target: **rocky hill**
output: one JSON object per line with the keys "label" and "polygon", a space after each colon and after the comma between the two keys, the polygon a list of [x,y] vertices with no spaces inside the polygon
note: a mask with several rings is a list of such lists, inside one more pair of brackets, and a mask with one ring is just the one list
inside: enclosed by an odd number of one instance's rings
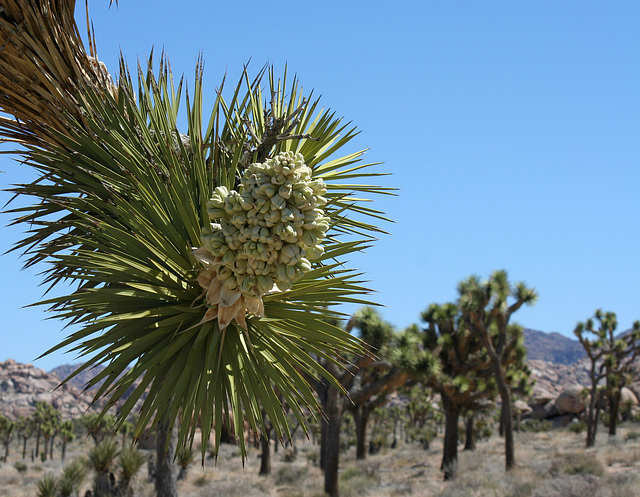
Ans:
{"label": "rocky hill", "polygon": [[54,374],[49,373],[30,364],[22,364],[10,359],[0,364],[0,413],[4,414],[13,419],[23,416],[27,416],[35,411],[35,404],[40,401],[46,402],[62,412],[65,418],[78,417],[85,413],[89,407],[91,399],[91,394],[83,393],[78,389],[70,385],[63,385],[58,388],[61,380]]}
{"label": "rocky hill", "polygon": [[575,363],[585,357],[584,349],[578,340],[569,338],[556,332],[550,333],[528,329],[524,329],[524,344],[527,351],[527,356],[528,360],[544,361],[557,364],[570,365]]}

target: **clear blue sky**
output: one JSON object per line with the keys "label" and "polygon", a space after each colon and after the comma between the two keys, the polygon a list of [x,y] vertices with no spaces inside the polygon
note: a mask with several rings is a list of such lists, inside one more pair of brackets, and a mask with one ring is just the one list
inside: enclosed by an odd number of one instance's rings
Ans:
{"label": "clear blue sky", "polygon": [[[297,74],[305,88],[322,95],[322,102],[362,130],[352,149],[369,148],[368,161],[386,163],[378,169],[393,173],[383,183],[400,189],[398,197],[379,199],[377,205],[396,221],[375,247],[352,258],[351,265],[364,271],[385,318],[401,328],[417,321],[428,303],[454,300],[457,282],[472,274],[487,276],[492,270],[505,268],[513,281],[523,281],[539,290],[538,305],[518,312],[514,319],[527,327],[571,335],[577,321],[587,319],[598,307],[617,312],[621,331],[640,318],[640,194],[640,6],[637,2],[549,1],[437,2],[239,1],[229,2],[120,0],[120,7],[109,9],[107,0],[90,1],[100,57],[114,74],[120,50],[133,67],[138,57],[144,61],[151,48],[167,51],[175,73],[191,81],[198,53],[204,53],[206,82],[211,95],[226,71],[233,82],[248,59],[254,74],[266,62]],[[22,309],[42,296],[37,270],[20,271],[21,261],[13,253],[0,258],[3,275],[0,361],[8,357],[27,363],[68,334],[40,309]],[[28,178],[25,167],[3,156],[0,160],[2,186]],[[45,369],[74,360],[74,356],[57,354],[34,363]],[[3,227],[2,252],[20,237],[19,231]]]}

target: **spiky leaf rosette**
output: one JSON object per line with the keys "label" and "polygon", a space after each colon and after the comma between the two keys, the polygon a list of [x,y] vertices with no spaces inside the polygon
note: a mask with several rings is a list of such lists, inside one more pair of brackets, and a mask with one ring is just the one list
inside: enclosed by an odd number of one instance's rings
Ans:
{"label": "spiky leaf rosette", "polygon": [[[201,73],[198,69],[193,94],[183,99],[180,84],[176,89],[166,63],[155,77],[151,64],[146,72],[139,71],[137,98],[131,78],[123,64],[116,97],[87,90],[78,95],[83,123],[66,113],[67,131],[47,147],[30,148],[25,154],[26,163],[41,173],[37,181],[14,188],[17,194],[34,197],[34,205],[14,210],[31,231],[18,245],[35,261],[48,261],[44,280],[53,284],[66,280],[75,283],[72,293],[41,302],[78,329],[49,352],[69,347],[87,361],[77,373],[99,364],[107,367],[88,384],[99,387],[94,399],[107,398],[103,414],[129,391],[133,393],[118,406],[119,424],[140,404],[135,435],[166,420],[179,425],[179,445],[190,445],[199,426],[205,441],[213,429],[217,449],[225,416],[232,416],[243,454],[245,449],[241,432],[244,420],[259,429],[263,407],[281,439],[289,437],[283,399],[303,425],[305,411],[320,409],[308,379],[319,375],[341,388],[315,359],[322,358],[339,365],[339,354],[362,353],[363,343],[331,323],[342,316],[330,307],[344,303],[366,304],[366,290],[354,272],[344,268],[343,257],[368,245],[380,230],[373,224],[382,214],[363,205],[370,192],[386,193],[384,188],[350,183],[352,179],[376,176],[360,161],[363,151],[341,156],[337,153],[356,134],[331,113],[318,108],[318,100],[303,99],[296,80],[289,86],[269,71],[269,102],[261,94],[262,73],[251,83],[245,73],[227,101],[221,89],[207,125],[203,125]],[[245,171],[287,152],[304,158],[310,181],[323,182],[323,220],[328,228],[313,261],[291,281],[290,289],[262,293],[263,310],[221,327],[218,320],[203,319],[208,310],[199,278],[204,268],[192,252],[202,245],[202,228],[211,223],[207,204],[218,186],[242,192],[241,179]],[[187,132],[181,135],[177,125],[178,107],[186,100]]]}

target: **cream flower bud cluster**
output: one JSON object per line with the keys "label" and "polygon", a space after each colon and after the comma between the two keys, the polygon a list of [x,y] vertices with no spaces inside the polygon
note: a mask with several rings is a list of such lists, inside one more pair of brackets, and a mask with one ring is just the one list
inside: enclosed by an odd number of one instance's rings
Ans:
{"label": "cream flower bud cluster", "polygon": [[[323,252],[322,242],[329,227],[329,219],[324,214],[326,187],[322,179],[313,179],[311,170],[305,163],[302,155],[291,152],[283,152],[263,163],[254,163],[246,169],[237,192],[220,186],[216,188],[207,206],[212,224],[203,231],[202,240],[204,246],[195,253],[207,269],[216,274],[206,276],[201,285],[208,290],[203,283],[220,287],[221,293],[249,301],[249,307],[257,308],[253,301],[274,290],[286,291],[295,281],[311,269],[311,261],[321,256]],[[227,307],[214,302],[219,298],[208,299],[209,306]]]}

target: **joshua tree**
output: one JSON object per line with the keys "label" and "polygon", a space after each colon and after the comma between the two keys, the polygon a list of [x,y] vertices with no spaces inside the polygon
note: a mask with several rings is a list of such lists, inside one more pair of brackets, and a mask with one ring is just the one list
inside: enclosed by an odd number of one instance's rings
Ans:
{"label": "joshua tree", "polygon": [[496,394],[496,384],[487,351],[478,337],[468,329],[458,306],[454,302],[441,305],[431,304],[422,314],[422,319],[428,326],[422,333],[423,347],[432,354],[437,362],[437,367],[428,369],[422,376],[427,384],[440,394],[445,415],[445,431],[441,467],[446,481],[456,475],[457,462],[459,418],[462,412],[472,410],[482,399],[493,398]]}
{"label": "joshua tree", "polygon": [[35,420],[33,416],[27,417],[22,417],[18,419],[16,426],[16,432],[18,436],[22,439],[23,448],[22,453],[22,459],[26,459],[26,448],[28,439],[32,436],[35,430]]}
{"label": "joshua tree", "polygon": [[15,433],[16,423],[0,413],[0,440],[4,447],[4,455],[2,459],[6,462],[9,455],[9,446],[12,440]]}
{"label": "joshua tree", "polygon": [[[599,308],[594,314],[594,318],[577,324],[574,333],[583,346],[590,361],[590,400],[587,415],[587,433],[586,446],[591,447],[595,444],[598,416],[597,404],[599,395],[598,385],[602,379],[607,379],[604,394],[608,401],[609,413],[609,436],[615,436],[622,387],[627,383],[634,361],[640,352],[640,322],[636,321],[633,325],[632,330],[621,337],[616,337],[617,319],[616,314],[612,312],[604,312]],[[590,334],[593,338],[585,337],[585,332]]]}
{"label": "joshua tree", "polygon": [[86,462],[82,459],[74,459],[64,467],[58,481],[58,490],[61,497],[69,497],[73,495],[78,495],[81,486],[86,476]]}
{"label": "joshua tree", "polygon": [[[351,361],[352,365],[345,371],[340,374],[335,365],[328,363],[324,364],[336,377],[338,386],[325,381],[317,387],[327,421],[321,425],[321,444],[320,465],[325,474],[324,491],[332,497],[339,496],[338,476],[340,441],[340,428],[344,411],[348,406],[365,406],[364,411],[377,403],[376,399],[385,397],[407,381],[414,360],[415,344],[406,333],[392,335],[391,343],[387,345],[390,352],[385,360],[374,356],[371,350],[363,350],[361,354],[355,355]],[[371,338],[376,337],[387,341],[390,327],[375,310],[365,307],[356,312],[348,324],[349,331],[358,330]],[[363,446],[365,421],[359,419],[361,441]],[[342,395],[343,390],[349,393],[348,398]],[[364,383],[360,382],[361,374],[365,379]],[[376,375],[371,375],[371,371],[377,371]]]}
{"label": "joshua tree", "polygon": [[[36,410],[33,416],[36,427],[36,442],[35,457],[41,456],[45,460],[52,454],[52,442],[59,429],[61,418],[61,413],[52,406],[42,401],[36,403]],[[39,452],[41,436],[44,438],[44,449],[42,453]]]}
{"label": "joshua tree", "polygon": [[[109,365],[87,385],[97,388],[95,399],[106,399],[101,417],[131,388],[131,396],[118,407],[117,430],[139,400],[143,405],[133,433],[138,438],[147,426],[159,427],[165,451],[172,446],[170,434],[178,430],[178,447],[191,446],[199,422],[205,442],[213,430],[214,451],[218,449],[224,419],[230,413],[244,455],[243,418],[257,431],[261,425],[260,406],[265,409],[279,439],[290,438],[279,394],[301,421],[306,409],[320,409],[307,377],[323,378],[341,393],[345,388],[337,379],[344,355],[362,356],[363,342],[330,322],[345,317],[331,307],[346,302],[361,302],[368,292],[354,272],[344,268],[343,257],[367,247],[382,230],[377,226],[385,216],[363,204],[374,193],[388,193],[388,189],[365,184],[376,174],[361,162],[363,151],[340,153],[357,131],[320,107],[318,99],[303,95],[298,82],[267,67],[251,78],[245,69],[229,99],[221,86],[208,121],[204,119],[201,62],[185,99],[182,82],[175,84],[166,58],[155,65],[151,56],[135,82],[123,60],[115,84],[105,65],[98,61],[93,43],[86,54],[73,17],[73,0],[6,0],[0,18],[0,107],[5,117],[0,117],[0,137],[16,144],[25,164],[37,172],[34,182],[14,187],[15,194],[32,199],[34,204],[13,211],[30,232],[15,247],[26,252],[27,265],[43,263],[45,283],[75,282],[70,293],[41,302],[59,317],[80,327],[51,351],[71,347],[87,361],[74,375],[99,364]],[[178,130],[179,106],[185,105],[186,129]],[[319,367],[316,356],[328,362],[329,368]],[[207,455],[207,443],[202,443],[202,459]]]}
{"label": "joshua tree", "polygon": [[[145,461],[145,456],[140,452],[136,446],[130,445],[122,448],[118,457],[119,475],[120,478],[117,484],[115,493],[117,497],[133,497],[134,492],[131,486],[132,480],[141,468]],[[180,457],[181,467],[185,460],[183,453]],[[185,449],[191,453],[191,459],[193,459],[193,454],[189,449]]]}
{"label": "joshua tree", "polygon": [[[80,419],[81,424],[87,431],[96,445],[102,442],[108,437],[113,437],[115,433],[114,427],[116,422],[114,416],[110,414],[101,415],[96,413],[90,413],[82,416]],[[125,424],[129,422],[124,422],[121,428],[127,430]]]}
{"label": "joshua tree", "polygon": [[524,305],[532,305],[537,299],[536,292],[521,282],[513,286],[509,283],[506,271],[500,270],[492,273],[488,280],[482,281],[475,276],[470,277],[459,284],[458,288],[459,296],[458,304],[462,312],[464,324],[480,341],[486,350],[492,367],[497,388],[501,398],[502,419],[505,441],[505,463],[507,471],[515,466],[515,451],[513,433],[512,399],[509,377],[517,374],[517,368],[513,368],[513,364],[523,363],[524,354],[522,331],[519,327],[508,326],[512,315]]}
{"label": "joshua tree", "polygon": [[[383,320],[377,311],[371,307],[363,307],[354,314],[347,325],[347,330],[350,331],[355,328],[359,330],[360,337],[368,344],[369,350],[379,358],[389,355],[389,346],[394,336],[394,331],[391,324]],[[376,395],[357,402],[346,403],[345,407],[352,411],[355,423],[356,435],[356,459],[366,459],[366,431],[370,413],[376,408],[386,403],[386,395]],[[352,387],[360,389],[381,379],[389,369],[390,363],[382,361],[377,361],[368,367],[360,369]]]}
{"label": "joshua tree", "polygon": [[67,420],[62,422],[60,426],[60,435],[62,443],[61,458],[64,462],[66,455],[66,450],[67,444],[75,439],[76,437],[74,430],[74,424],[72,420]]}
{"label": "joshua tree", "polygon": [[115,459],[119,452],[116,442],[112,439],[108,439],[92,447],[88,457],[90,466],[95,473],[94,477],[93,494],[96,497],[110,497],[115,489],[114,480],[110,477],[115,463]]}

